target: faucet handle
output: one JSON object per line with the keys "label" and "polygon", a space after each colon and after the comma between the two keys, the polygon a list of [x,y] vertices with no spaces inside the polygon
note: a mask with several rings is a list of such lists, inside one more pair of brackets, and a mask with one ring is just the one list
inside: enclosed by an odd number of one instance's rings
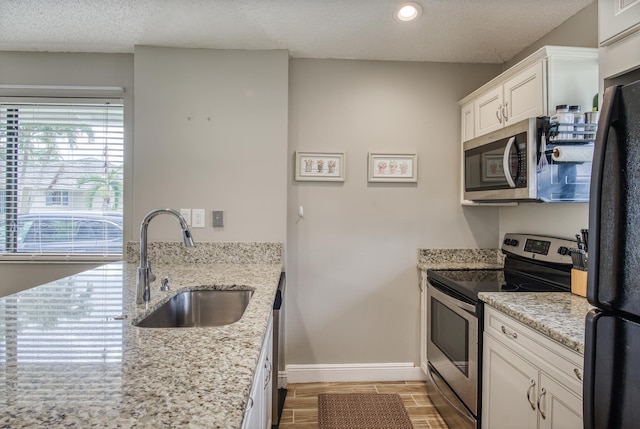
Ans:
{"label": "faucet handle", "polygon": [[150,261],[147,261],[147,266],[146,266],[148,273],[148,278],[149,282],[152,282],[156,280],[156,278],[155,274],[153,274]]}
{"label": "faucet handle", "polygon": [[161,285],[159,289],[161,291],[168,291],[170,290],[169,283],[170,278],[167,276],[161,279]]}

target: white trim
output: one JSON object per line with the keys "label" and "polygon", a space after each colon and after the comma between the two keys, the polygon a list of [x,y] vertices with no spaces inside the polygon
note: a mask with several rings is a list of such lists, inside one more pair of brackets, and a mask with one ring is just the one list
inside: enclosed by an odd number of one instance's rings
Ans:
{"label": "white trim", "polygon": [[425,374],[419,366],[415,366],[413,362],[397,363],[345,364],[303,365],[287,365],[285,371],[286,383],[331,382],[370,382],[393,381],[418,381],[426,379]]}

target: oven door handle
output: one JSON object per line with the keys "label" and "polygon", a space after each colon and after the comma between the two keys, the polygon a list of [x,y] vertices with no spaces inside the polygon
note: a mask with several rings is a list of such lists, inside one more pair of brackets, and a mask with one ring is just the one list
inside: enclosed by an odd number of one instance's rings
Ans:
{"label": "oven door handle", "polygon": [[511,188],[515,188],[516,185],[511,176],[510,166],[509,159],[510,151],[515,142],[515,136],[512,136],[508,141],[503,154],[503,171],[508,184]]}
{"label": "oven door handle", "polygon": [[443,399],[454,409],[462,416],[475,424],[475,419],[473,415],[466,409],[462,409],[449,399],[437,381],[438,377],[434,376],[434,370],[427,364],[427,369],[429,373],[429,377],[431,381],[434,386],[438,391]]}
{"label": "oven door handle", "polygon": [[432,294],[437,299],[445,304],[450,307],[455,307],[463,310],[475,316],[476,314],[476,307],[473,305],[460,300],[450,296],[437,288],[431,284],[431,288]]}

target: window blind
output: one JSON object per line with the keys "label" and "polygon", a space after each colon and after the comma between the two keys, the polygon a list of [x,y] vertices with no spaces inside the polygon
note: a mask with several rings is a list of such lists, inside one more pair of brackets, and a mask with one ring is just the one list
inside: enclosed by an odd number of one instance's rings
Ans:
{"label": "window blind", "polygon": [[31,101],[0,100],[0,254],[65,255],[122,255],[123,149],[123,106],[121,100],[61,100]]}

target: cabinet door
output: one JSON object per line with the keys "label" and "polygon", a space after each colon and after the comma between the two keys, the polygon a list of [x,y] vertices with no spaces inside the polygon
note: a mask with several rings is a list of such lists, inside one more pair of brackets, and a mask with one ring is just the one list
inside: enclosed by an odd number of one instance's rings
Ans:
{"label": "cabinet door", "polygon": [[545,92],[543,71],[544,61],[540,61],[507,81],[504,85],[504,119],[506,126],[528,118],[544,115],[545,111]]}
{"label": "cabinet door", "polygon": [[599,37],[599,42],[602,47],[613,43],[620,38],[629,34],[640,26],[640,0],[608,0],[606,1],[598,1]]}
{"label": "cabinet door", "polygon": [[[263,415],[262,383],[258,383],[254,382],[251,390],[249,402],[246,409],[242,427],[244,429],[252,429],[261,428],[265,425],[262,423]],[[256,373],[253,380],[263,380],[263,365],[259,365]]]}
{"label": "cabinet door", "polygon": [[475,128],[474,119],[474,113],[473,102],[464,105],[461,109],[461,139],[463,142],[474,138],[474,126]]}
{"label": "cabinet door", "polygon": [[475,137],[483,135],[489,132],[494,131],[503,127],[502,109],[503,103],[503,98],[502,85],[489,91],[477,98],[474,102],[474,124],[475,122],[474,133]]}
{"label": "cabinet door", "polygon": [[266,422],[266,428],[271,429],[273,416],[272,415],[272,404],[273,398],[272,394],[273,390],[273,366],[274,364],[272,360],[273,354],[273,327],[270,321],[270,326],[267,331],[265,339],[265,344],[264,346],[265,350],[264,371],[263,378],[264,382],[263,387],[263,421]]}
{"label": "cabinet door", "polygon": [[548,376],[543,372],[541,375],[539,398],[540,429],[551,429],[555,428],[570,429],[583,429],[582,408],[582,400],[577,396]]}
{"label": "cabinet door", "polygon": [[538,369],[504,346],[490,335],[484,334],[482,403],[482,427],[494,429],[509,429],[518,428],[535,429],[537,425],[537,413],[536,406],[538,386]]}

